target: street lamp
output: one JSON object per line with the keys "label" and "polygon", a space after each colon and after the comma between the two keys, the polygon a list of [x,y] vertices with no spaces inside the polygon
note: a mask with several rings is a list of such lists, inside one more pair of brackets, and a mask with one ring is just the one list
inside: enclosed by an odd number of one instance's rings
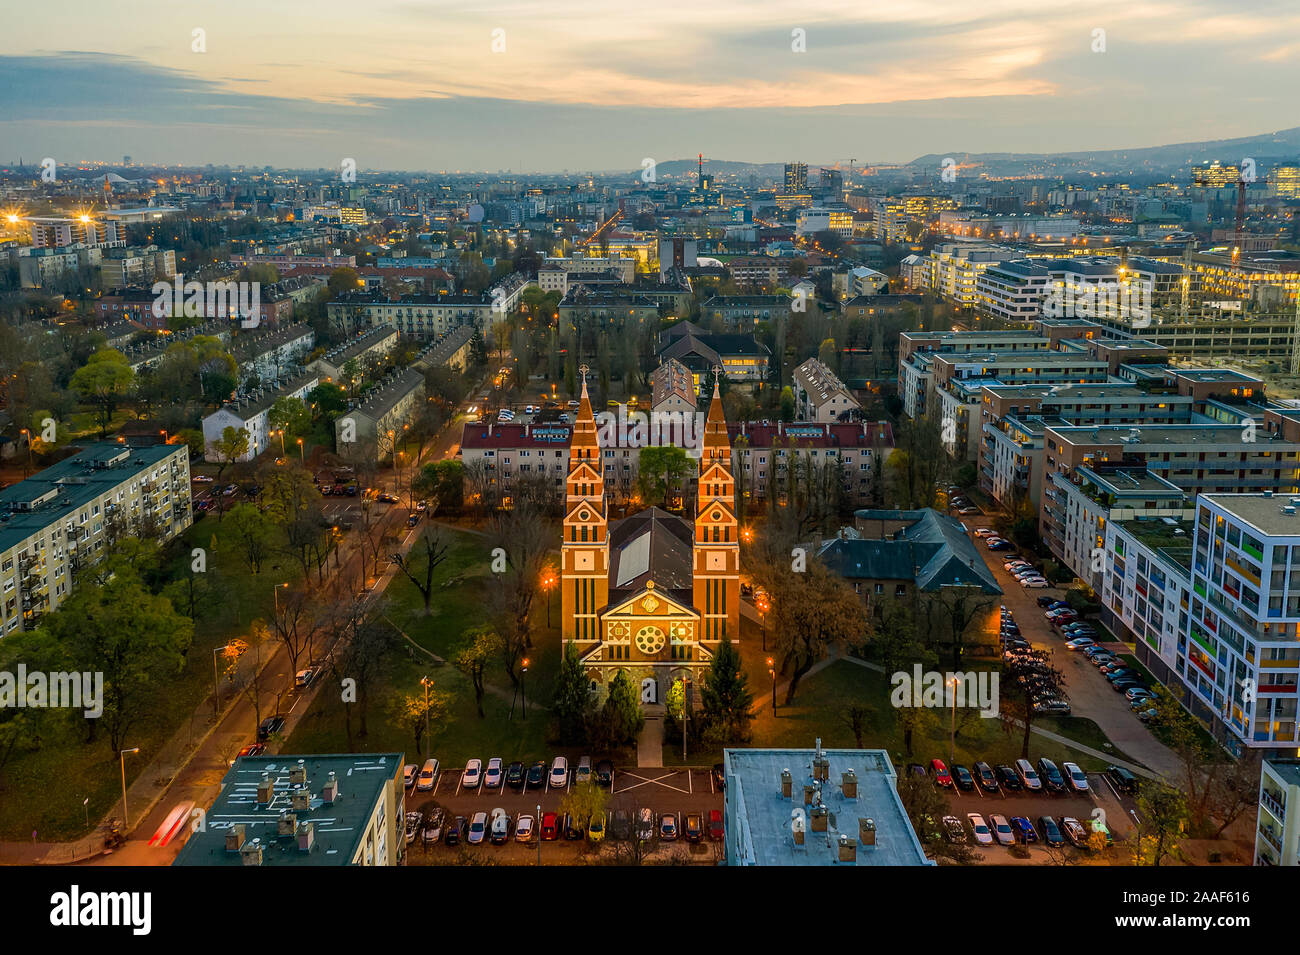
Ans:
{"label": "street lamp", "polygon": [[434,683],[426,674],[420,681],[424,688],[425,692],[425,705],[426,725],[425,742],[427,743],[429,737],[430,731],[429,690]]}
{"label": "street lamp", "polygon": [[529,662],[529,658],[524,658],[522,662],[520,688],[521,692],[522,710],[522,719],[526,721],[527,704],[526,697],[526,685],[525,680],[528,670]]}
{"label": "street lamp", "polygon": [[767,663],[769,670],[769,674],[771,678],[772,694],[772,711],[774,716],[776,709],[776,672],[773,658],[769,657]]}
{"label": "street lamp", "polygon": [[281,441],[282,451],[281,457],[285,457],[284,429],[282,428],[276,432],[279,436]]}
{"label": "street lamp", "polygon": [[27,448],[27,462],[24,471],[24,478],[26,478],[30,469],[32,461],[31,458],[31,451],[32,437],[28,429],[23,428],[19,431],[25,437]]}
{"label": "street lamp", "polygon": [[540,830],[541,824],[541,807],[538,803],[536,806],[536,813],[534,825],[534,833],[537,846],[537,865],[540,866],[541,862],[540,854],[541,844]]}
{"label": "street lamp", "polygon": [[279,589],[283,588],[287,589],[289,585],[287,582],[277,584],[274,590],[275,604],[277,618],[280,611],[278,599],[278,595]]}
{"label": "street lamp", "polygon": [[548,570],[545,574],[541,582],[541,586],[548,593],[547,602],[547,623],[548,629],[551,625],[551,612],[553,600],[553,589],[557,581],[553,572]]}
{"label": "street lamp", "polygon": [[123,833],[129,830],[129,818],[127,804],[127,794],[125,778],[124,759],[127,754],[139,754],[139,747],[121,750],[120,755],[123,807]]}
{"label": "street lamp", "polygon": [[213,649],[214,675],[214,717],[219,715],[219,687],[218,666],[217,661],[218,655],[231,648],[229,644],[224,646],[218,647]]}
{"label": "street lamp", "polygon": [[766,652],[766,615],[770,607],[767,599],[765,596],[758,598],[757,607],[760,613],[760,618],[762,630],[762,650]]}
{"label": "street lamp", "polygon": [[955,762],[955,725],[956,703],[957,695],[956,693],[957,681],[955,677],[947,683],[951,687],[952,695],[952,714],[950,730],[950,759],[949,766],[951,772],[951,767]]}
{"label": "street lamp", "polygon": [[298,437],[297,442],[300,452],[300,460],[305,467],[305,456],[303,439]]}

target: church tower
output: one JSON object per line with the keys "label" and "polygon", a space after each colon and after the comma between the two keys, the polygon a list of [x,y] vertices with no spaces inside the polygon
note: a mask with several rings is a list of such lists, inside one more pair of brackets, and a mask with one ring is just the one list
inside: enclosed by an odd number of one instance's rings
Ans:
{"label": "church tower", "polygon": [[715,386],[704,429],[698,486],[693,553],[694,605],[702,620],[701,642],[715,645],[723,639],[738,641],[740,600],[739,587],[739,530],[734,501],[735,492],[730,443],[717,379],[721,370],[714,368]]}
{"label": "church tower", "polygon": [[609,583],[608,516],[604,490],[601,452],[586,382],[587,365],[580,368],[583,378],[581,397],[571,441],[563,529],[561,578],[562,600],[562,634],[565,641],[576,640],[582,653],[600,640],[599,613],[607,604]]}

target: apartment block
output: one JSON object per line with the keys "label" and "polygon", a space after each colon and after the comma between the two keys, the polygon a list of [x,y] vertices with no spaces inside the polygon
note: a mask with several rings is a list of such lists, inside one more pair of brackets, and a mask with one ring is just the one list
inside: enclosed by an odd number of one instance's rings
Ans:
{"label": "apartment block", "polygon": [[319,376],[314,372],[299,376],[280,385],[258,390],[254,394],[229,403],[203,419],[203,431],[206,451],[205,460],[216,463],[222,459],[215,446],[227,427],[247,430],[249,437],[248,451],[234,460],[242,462],[252,460],[270,447],[271,438],[268,414],[275,402],[282,397],[297,398],[306,402],[312,390],[319,384]]}

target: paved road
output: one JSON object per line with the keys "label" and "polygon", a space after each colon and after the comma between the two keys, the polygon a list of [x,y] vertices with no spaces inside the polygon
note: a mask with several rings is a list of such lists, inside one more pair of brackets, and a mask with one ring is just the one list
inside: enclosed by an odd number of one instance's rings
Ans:
{"label": "paved road", "polygon": [[[1182,765],[1177,755],[1157,740],[1129,709],[1123,694],[1115,692],[1084,655],[1067,650],[1062,637],[1051,628],[1035,600],[1042,595],[1063,596],[1063,591],[1057,588],[1032,590],[1023,588],[1003,567],[1007,552],[987,552],[982,541],[976,540],[976,544],[1004,590],[1003,604],[1012,611],[1024,637],[1036,647],[1052,651],[1054,663],[1065,674],[1072,715],[1092,719],[1119,751],[1163,777],[1175,781],[1183,779]],[[962,519],[968,530],[987,525],[990,519],[982,515]],[[1116,643],[1115,648],[1127,653],[1132,651],[1125,645]]]}

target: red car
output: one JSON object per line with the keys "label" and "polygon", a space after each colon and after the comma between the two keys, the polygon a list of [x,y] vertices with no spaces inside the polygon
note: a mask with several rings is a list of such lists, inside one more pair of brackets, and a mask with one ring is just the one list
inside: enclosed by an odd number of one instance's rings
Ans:
{"label": "red car", "polygon": [[931,761],[930,767],[936,784],[944,788],[951,788],[953,784],[952,778],[946,765],[942,760],[936,758]]}
{"label": "red car", "polygon": [[249,744],[241,749],[238,754],[239,757],[249,757],[261,755],[265,749],[265,744],[259,742]]}
{"label": "red car", "polygon": [[553,812],[548,812],[543,815],[540,829],[542,841],[555,841],[559,839],[560,832],[559,827],[559,820],[557,814]]}
{"label": "red car", "polygon": [[707,833],[710,841],[720,842],[723,838],[723,816],[720,810],[714,809],[709,811]]}

